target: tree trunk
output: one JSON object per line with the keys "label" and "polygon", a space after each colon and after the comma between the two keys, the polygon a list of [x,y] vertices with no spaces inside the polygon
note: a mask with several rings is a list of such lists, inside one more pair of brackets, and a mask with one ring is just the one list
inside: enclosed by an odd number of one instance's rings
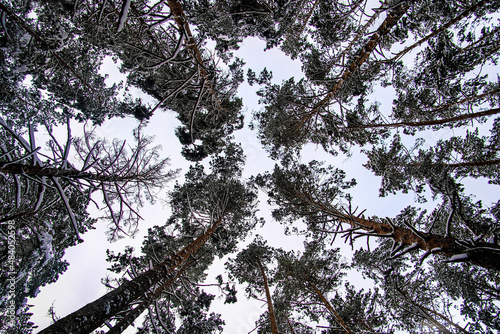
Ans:
{"label": "tree trunk", "polygon": [[276,319],[273,306],[271,295],[269,290],[267,278],[263,267],[261,261],[257,258],[257,262],[259,266],[263,279],[265,290],[270,320],[271,330],[272,334],[279,334],[278,331]]}
{"label": "tree trunk", "polygon": [[316,201],[310,195],[293,192],[298,196],[304,200],[306,205],[313,205],[339,222],[349,224],[353,228],[360,228],[369,232],[364,235],[370,236],[389,237],[402,246],[408,247],[406,251],[418,248],[425,251],[427,255],[432,253],[439,254],[449,258],[449,262],[459,262],[466,261],[485,268],[500,270],[500,246],[494,243],[482,242],[477,242],[472,245],[464,245],[464,243],[460,243],[454,238],[445,236],[441,236],[430,233],[422,232],[409,228],[403,228],[379,221],[375,221],[358,216],[350,215]]}
{"label": "tree trunk", "polygon": [[340,326],[343,328],[345,332],[349,334],[353,334],[353,333],[333,307],[330,303],[321,292],[316,285],[309,280],[309,283],[324,305],[335,317]]}
{"label": "tree trunk", "polygon": [[39,334],[58,334],[62,333],[75,334],[79,334],[90,333],[99,327],[107,320],[118,313],[126,309],[130,303],[144,296],[150,288],[159,282],[164,278],[173,270],[185,262],[202,247],[221,223],[224,211],[208,230],[179,252],[166,259],[152,269],[145,272],[139,275],[132,280],[124,282],[121,286],[63,318],[62,318],[47,328],[39,332]]}
{"label": "tree trunk", "polygon": [[3,165],[0,161],[0,172],[11,174],[24,174],[32,176],[47,177],[64,177],[74,179],[82,179],[105,182],[120,182],[133,180],[133,179],[138,177],[138,175],[129,175],[125,176],[113,175],[104,175],[88,172],[84,172],[74,169],[69,169],[53,168],[30,165],[15,163]]}
{"label": "tree trunk", "polygon": [[221,103],[213,86],[210,80],[210,76],[206,69],[207,68],[204,64],[201,54],[197,46],[197,43],[192,34],[190,27],[183,10],[182,6],[178,0],[168,0],[168,4],[172,14],[181,32],[185,32],[188,39],[185,43],[188,50],[193,58],[195,63],[199,65],[199,70],[205,86],[207,87],[210,93],[213,97],[218,109],[224,109],[221,105]]}
{"label": "tree trunk", "polygon": [[306,0],[302,6],[298,11],[296,19],[298,21],[297,24],[292,23],[291,26],[287,32],[285,40],[283,43],[285,45],[290,42],[287,42],[292,39],[296,39],[300,38],[300,37],[308,23],[315,9],[319,3],[319,0],[315,0],[313,4],[313,0]]}
{"label": "tree trunk", "polygon": [[292,334],[296,334],[296,332],[293,327],[288,317],[286,316],[285,316],[289,326],[290,330]]}
{"label": "tree trunk", "polygon": [[380,124],[370,124],[352,127],[346,127],[346,129],[355,129],[378,128],[394,128],[407,126],[412,127],[426,126],[437,125],[464,120],[487,116],[498,114],[500,113],[500,108],[496,108],[488,110],[474,113],[473,113],[437,120],[431,120],[416,122],[403,122]]}
{"label": "tree trunk", "polygon": [[400,52],[394,57],[390,60],[393,61],[397,60],[416,47],[420,46],[423,43],[436,35],[441,32],[447,29],[454,24],[467,16],[478,8],[486,4],[488,1],[482,0],[461,13],[456,17],[449,21],[438,29],[429,34],[425,37],[421,39],[417,42]]}
{"label": "tree trunk", "polygon": [[127,329],[148,307],[151,303],[160,297],[162,293],[174,283],[183,273],[189,266],[193,262],[190,262],[183,266],[184,267],[174,275],[166,282],[156,289],[154,293],[150,294],[137,306],[132,310],[127,313],[123,318],[110,329],[106,334],[117,334],[121,333]]}
{"label": "tree trunk", "polygon": [[329,65],[328,67],[328,71],[349,52],[358,39],[361,38],[366,31],[375,21],[384,10],[383,9],[383,8],[387,8],[388,0],[385,0],[378,9],[366,23],[358,32],[355,37],[354,37],[346,48],[335,58],[333,60]]}
{"label": "tree trunk", "polygon": [[404,14],[408,8],[408,6],[403,4],[398,4],[393,10],[389,12],[386,18],[379,27],[373,34],[370,39],[360,51],[358,56],[352,61],[349,67],[345,69],[341,77],[328,94],[318,103],[314,106],[310,112],[307,112],[306,116],[301,121],[301,126],[307,123],[314,115],[318,113],[319,109],[325,105],[334,97],[344,84],[360,67],[368,58],[373,51],[378,45],[383,37],[389,33],[390,31]]}

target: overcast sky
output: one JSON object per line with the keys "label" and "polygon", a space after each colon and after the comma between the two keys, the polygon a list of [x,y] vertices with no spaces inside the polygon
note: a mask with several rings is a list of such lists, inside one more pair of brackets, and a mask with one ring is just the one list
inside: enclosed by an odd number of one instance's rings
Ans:
{"label": "overcast sky", "polygon": [[[169,209],[159,202],[152,207],[146,207],[140,212],[144,219],[140,226],[140,232],[134,240],[124,239],[109,245],[105,235],[106,223],[100,220],[96,225],[97,229],[82,235],[85,242],[67,250],[65,258],[71,265],[56,283],[42,288],[39,296],[27,303],[35,305],[31,310],[34,314],[32,320],[42,329],[50,325],[51,319],[46,316],[48,308],[54,303],[56,314],[61,317],[72,312],[103,295],[107,291],[99,281],[107,275],[106,249],[110,248],[118,252],[128,245],[134,245],[139,251],[143,237],[150,226],[163,224],[169,216]],[[400,194],[383,198],[377,197],[380,180],[362,166],[367,159],[354,148],[351,159],[341,155],[335,157],[325,154],[319,146],[307,145],[303,151],[303,162],[316,159],[346,170],[348,178],[356,178],[358,184],[351,192],[354,198],[353,203],[366,211],[367,215],[394,216],[404,207],[414,203],[414,194]],[[300,62],[292,61],[278,50],[263,51],[265,43],[255,38],[245,40],[241,48],[236,54],[246,62],[245,72],[251,67],[257,74],[265,67],[273,72],[273,80],[276,84],[292,76],[301,77]],[[251,87],[244,83],[240,86],[239,95],[243,98],[245,114],[245,128],[235,133],[236,141],[241,143],[247,158],[244,177],[271,170],[275,163],[267,157],[254,133],[248,129],[252,111],[260,109],[255,91],[258,87]],[[163,154],[171,158],[172,168],[182,168],[180,181],[189,164],[180,154],[181,146],[174,134],[174,130],[179,124],[174,114],[168,111],[156,111],[143,133],[156,136],[155,143],[163,146]],[[214,301],[212,311],[221,313],[226,324],[224,333],[247,333],[253,329],[260,314],[266,311],[266,305],[257,301],[245,301],[240,286],[237,305],[223,305],[223,301]],[[254,232],[264,236],[271,246],[298,250],[301,246],[302,239],[283,235],[283,227],[271,219],[265,196],[261,193],[262,201],[258,215],[264,217],[268,223]],[[131,139],[132,130],[137,126],[137,121],[131,118],[123,119],[114,118],[107,121],[98,130],[96,134],[108,138]],[[485,193],[486,183],[478,180],[465,182],[470,192],[476,194],[488,204],[491,202]],[[439,139],[450,135],[453,130],[442,130],[438,133],[431,132],[426,135],[430,146]],[[376,96],[389,113],[393,96],[386,90]],[[222,272],[222,262],[212,267],[207,281],[214,282],[213,278]],[[122,75],[108,64],[104,68],[110,75],[110,80],[117,80]],[[347,258],[351,254],[348,247],[342,246],[342,252]],[[99,212],[90,204],[91,213],[98,218]],[[360,275],[348,276],[354,282],[360,279]],[[135,329],[128,328],[127,333],[135,333]],[[249,237],[246,242],[252,241],[253,237]],[[65,137],[65,132],[61,131],[60,135]],[[73,122],[75,129],[79,126]]]}
{"label": "overcast sky", "polygon": [[[33,305],[33,320],[42,329],[49,325],[51,320],[47,315],[47,310],[53,303],[58,316],[63,317],[103,295],[107,291],[99,280],[107,275],[106,249],[110,248],[118,252],[128,245],[133,245],[139,251],[143,238],[149,227],[163,224],[169,216],[169,209],[159,202],[152,207],[146,207],[140,212],[144,219],[140,226],[140,231],[134,240],[127,238],[111,244],[105,239],[106,222],[100,221],[95,225],[96,229],[83,235],[84,243],[68,249],[65,258],[71,265],[56,283],[42,288],[40,294],[28,302]],[[358,186],[353,190],[354,202],[364,208],[371,210],[371,214],[392,215],[400,211],[390,201],[383,201],[373,206],[373,198],[377,198],[380,180],[361,166],[360,157],[355,153],[351,159],[341,155],[335,157],[325,154],[320,147],[308,145],[303,151],[303,162],[314,159],[321,160],[346,170],[349,178],[355,177],[358,181]],[[264,52],[265,42],[255,38],[246,39],[237,55],[246,61],[245,72],[251,67],[257,74],[265,67],[273,72],[273,81],[278,84],[294,75],[297,80],[302,76],[300,61],[293,61],[276,49]],[[257,86],[250,87],[246,82],[240,86],[239,95],[243,98],[245,115],[245,128],[235,133],[236,141],[241,143],[247,158],[244,174],[245,178],[273,169],[275,162],[268,158],[261,146],[254,132],[248,129],[252,111],[262,108],[258,103],[258,97],[255,93]],[[162,145],[164,154],[171,158],[172,168],[181,168],[180,181],[190,164],[180,155],[181,147],[173,131],[179,124],[173,113],[168,111],[156,111],[143,133],[155,136],[155,145]],[[212,311],[221,313],[226,322],[225,333],[246,333],[255,327],[255,321],[266,309],[266,305],[257,301],[246,301],[241,292],[236,313],[234,305],[224,305],[222,300],[213,302]],[[272,247],[282,247],[288,250],[300,250],[302,239],[284,235],[282,226],[270,218],[270,211],[264,194],[260,192],[261,203],[259,215],[265,218],[267,223],[252,235],[261,234]],[[131,134],[138,122],[131,118],[122,119],[112,118],[97,129],[96,135],[110,139],[115,138],[132,140]],[[109,83],[122,77],[110,60],[102,68],[111,75]],[[224,259],[212,267],[207,281],[214,282],[213,278],[223,271]],[[91,204],[89,208],[94,217],[99,217],[99,211]],[[79,125],[73,121],[74,135],[78,134]],[[350,256],[350,247],[345,247],[344,255]],[[66,129],[61,129],[58,135],[64,138]],[[242,246],[254,239],[251,235]],[[129,328],[127,333],[135,333],[135,329]],[[409,196],[410,203],[413,198]]]}

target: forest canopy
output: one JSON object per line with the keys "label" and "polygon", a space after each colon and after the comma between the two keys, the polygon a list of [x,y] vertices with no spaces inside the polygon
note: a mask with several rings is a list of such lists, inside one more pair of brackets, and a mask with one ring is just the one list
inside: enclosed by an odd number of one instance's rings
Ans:
{"label": "forest canopy", "polygon": [[[220,333],[238,311],[219,313],[218,303],[241,305],[243,298],[264,305],[251,333],[496,333],[500,332],[500,80],[498,63],[500,54],[500,1],[300,0],[152,0],[0,0],[0,332],[5,333]],[[107,291],[91,302],[65,311],[48,310],[52,324],[38,329],[32,307],[41,288],[54,283],[68,271],[67,250],[90,242],[89,231],[105,225],[108,277],[88,273],[88,280],[101,281]],[[264,152],[254,160],[275,165],[265,170],[250,170],[241,136],[256,137]],[[238,50],[251,38],[258,38],[266,52],[259,60],[262,68],[250,68]],[[274,52],[300,63],[302,74],[291,76],[266,56]],[[173,120],[161,130],[175,136],[175,142],[154,138],[152,129],[166,112]],[[362,170],[380,183],[376,193],[367,199],[354,190],[370,187],[356,171]],[[120,138],[111,138],[98,129],[128,119],[136,128],[118,131]],[[260,105],[251,111],[241,95],[251,92]],[[142,230],[136,247],[118,248],[115,242],[129,241]],[[370,203],[383,203],[392,210],[371,212]],[[151,206],[156,204],[155,221],[145,221]],[[120,76],[110,77],[110,67],[118,68]],[[86,287],[73,285],[71,289],[85,292]],[[266,233],[269,226],[280,233]],[[356,169],[344,168],[344,160]]]}

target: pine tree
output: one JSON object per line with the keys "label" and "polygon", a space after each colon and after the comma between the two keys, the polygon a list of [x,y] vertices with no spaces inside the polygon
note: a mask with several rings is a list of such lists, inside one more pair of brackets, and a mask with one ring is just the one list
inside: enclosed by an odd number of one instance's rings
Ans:
{"label": "pine tree", "polygon": [[182,249],[166,255],[158,264],[139,273],[131,280],[122,282],[120,286],[100,298],[77,311],[61,319],[40,333],[55,333],[62,329],[78,333],[89,333],[120,312],[128,309],[130,304],[139,300],[158,284],[162,285],[166,279],[177,274],[173,271],[194,258],[198,252],[208,247],[211,256],[222,256],[235,249],[237,243],[250,230],[255,226],[256,221],[253,216],[256,196],[253,190],[237,179],[241,176],[241,169],[244,159],[241,148],[233,144],[226,151],[227,155],[214,157],[211,163],[212,170],[210,174],[205,174],[203,166],[198,164],[190,168],[186,176],[186,183],[176,186],[171,195],[172,215],[166,226],[174,229],[179,235],[176,245],[181,245]]}
{"label": "pine tree", "polygon": [[269,285],[268,277],[269,273],[267,267],[269,263],[273,260],[273,250],[267,246],[266,242],[259,236],[235,257],[226,263],[226,267],[232,277],[235,277],[241,283],[249,284],[245,290],[249,297],[259,299],[260,295],[264,294],[268,310],[268,320],[272,334],[278,334],[278,327]]}
{"label": "pine tree", "polygon": [[324,317],[331,319],[333,325],[339,326],[344,333],[354,333],[330,302],[326,294],[336,289],[344,273],[345,265],[340,261],[338,249],[326,249],[323,244],[316,242],[310,242],[305,244],[304,254],[282,253],[278,256],[278,271],[276,275],[279,285],[280,299],[288,301],[288,308],[290,313],[300,309],[305,309],[305,312],[311,320],[318,322],[321,317],[317,316],[323,312],[309,305],[319,304],[329,315]]}
{"label": "pine tree", "polygon": [[[20,197],[23,187],[29,188],[32,182],[40,189],[33,207],[28,209],[35,213],[41,210],[53,200],[44,197],[46,188],[52,186],[56,188],[60,199],[65,205],[72,224],[78,237],[78,223],[60,181],[65,180],[75,191],[91,193],[98,190],[102,193],[108,213],[107,217],[111,222],[110,239],[117,239],[121,233],[135,233],[140,216],[137,207],[141,207],[144,201],[154,202],[156,190],[175,177],[177,171],[163,172],[170,159],[158,159],[159,146],[149,148],[153,138],[143,135],[140,127],[134,131],[135,147],[131,147],[132,155],[128,156],[124,141],[115,140],[111,143],[95,138],[92,132],[85,133],[84,137],[73,140],[69,120],[67,122],[67,136],[65,145],[61,145],[52,133],[52,128],[46,127],[52,139],[49,143],[51,158],[44,162],[37,146],[33,126],[29,127],[29,143],[0,118],[0,123],[16,151],[15,155],[4,147],[2,149],[5,160],[0,162],[0,172],[12,175],[11,188],[17,204],[21,201]],[[74,146],[82,168],[75,168],[69,161],[70,149]],[[112,205],[116,202],[120,203],[118,210]],[[26,182],[24,186],[19,183],[20,178]],[[11,216],[2,217],[3,220],[10,219]]]}
{"label": "pine tree", "polygon": [[[496,241],[495,219],[494,208],[489,212],[482,210],[480,203],[473,203],[470,198],[460,194],[456,184],[442,181],[451,193],[449,198],[445,198],[442,206],[426,217],[424,212],[417,216],[418,208],[408,207],[395,219],[366,218],[362,212],[358,214],[351,207],[351,198],[342,193],[352,185],[354,181],[344,181],[345,173],[337,169],[321,167],[317,162],[311,162],[308,166],[295,163],[291,160],[285,168],[275,167],[273,174],[259,175],[254,181],[268,193],[272,202],[280,206],[272,213],[275,218],[284,222],[293,222],[299,218],[304,218],[308,226],[308,232],[322,239],[329,235],[342,234],[352,244],[353,240],[362,237],[376,237],[392,239],[393,245],[389,257],[396,258],[420,249],[425,251],[422,260],[432,254],[439,254],[448,258],[449,263],[467,261],[482,267],[498,270],[498,252],[499,246]],[[348,200],[349,206],[344,206],[339,203],[343,198]],[[418,230],[419,225],[427,230]]]}

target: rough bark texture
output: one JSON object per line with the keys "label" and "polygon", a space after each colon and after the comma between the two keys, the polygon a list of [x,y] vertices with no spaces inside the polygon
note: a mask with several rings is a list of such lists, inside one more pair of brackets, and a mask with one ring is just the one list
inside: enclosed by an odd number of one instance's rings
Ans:
{"label": "rough bark texture", "polygon": [[337,321],[344,330],[345,332],[349,334],[353,334],[353,333],[333,307],[316,285],[310,281],[309,280],[310,285],[318,296],[324,305],[335,317]]}
{"label": "rough bark texture", "polygon": [[436,35],[441,32],[447,29],[457,22],[464,18],[477,9],[487,3],[488,1],[482,0],[461,13],[456,17],[449,21],[438,29],[434,31],[428,35],[412,45],[408,47],[396,55],[391,61],[397,60],[416,47],[420,46],[420,45]]}
{"label": "rough bark texture", "polygon": [[[369,232],[365,235],[372,236],[379,236],[392,238],[396,242],[407,247],[412,246],[430,253],[443,255],[453,261],[466,261],[485,268],[500,270],[500,246],[494,243],[482,242],[476,242],[472,244],[461,243],[453,237],[436,235],[431,233],[422,232],[397,226],[391,226],[391,224],[372,220],[344,213],[316,201],[311,196],[295,193],[310,204],[312,204],[325,213],[336,219],[339,223],[345,223],[350,225],[354,228],[360,228]],[[467,255],[463,258],[452,258],[452,256]]]}
{"label": "rough bark texture", "polygon": [[62,333],[73,334],[79,334],[90,333],[99,327],[107,320],[121,311],[125,310],[131,302],[143,297],[148,291],[153,286],[197,252],[200,248],[210,237],[222,221],[223,213],[220,218],[204,233],[183,249],[165,260],[151,269],[139,275],[132,280],[124,282],[121,286],[69,315],[59,320],[45,329],[39,332],[39,334],[58,334]]}
{"label": "rough bark texture", "polygon": [[217,96],[215,89],[211,83],[209,74],[206,70],[201,54],[197,46],[197,43],[192,34],[190,27],[183,10],[182,6],[179,1],[175,0],[168,0],[168,4],[172,14],[181,32],[181,33],[185,33],[187,38],[186,43],[186,47],[190,53],[194,60],[199,66],[199,70],[205,86],[213,97],[218,109],[224,109],[221,105],[221,103]]}
{"label": "rough bark texture", "polygon": [[423,232],[415,233],[413,230],[396,226],[392,227],[388,224],[374,221],[358,217],[349,217],[346,215],[343,219],[354,227],[361,227],[365,230],[369,231],[374,234],[381,235],[389,235],[395,241],[407,246],[417,245],[419,249],[430,252],[435,249],[434,253],[443,255],[449,258],[456,255],[467,254],[467,261],[486,268],[492,268],[500,271],[500,247],[486,243],[477,243],[475,247],[470,250],[466,247],[458,243],[457,240],[451,237],[445,237]]}
{"label": "rough bark texture", "polygon": [[345,69],[341,77],[328,94],[318,103],[317,103],[301,122],[303,125],[316,114],[319,112],[319,109],[326,105],[337,93],[348,79],[353,75],[368,58],[373,51],[379,44],[383,37],[388,34],[398,21],[404,14],[409,7],[406,5],[400,4],[389,12],[386,18],[379,27],[373,34],[370,39],[358,53],[358,55],[351,63],[347,69]]}
{"label": "rough bark texture", "polygon": [[123,318],[108,331],[107,334],[117,334],[121,333],[129,327],[154,301],[160,297],[162,293],[172,285],[183,273],[189,266],[190,262],[182,267],[176,274],[171,277],[168,281],[164,283],[151,294],[148,294],[146,298],[137,306],[132,310],[127,313]]}
{"label": "rough bark texture", "polygon": [[470,119],[493,115],[500,113],[500,108],[495,108],[489,110],[473,113],[461,115],[453,117],[436,120],[431,120],[416,122],[401,122],[393,123],[369,124],[360,126],[352,127],[348,127],[348,129],[355,129],[378,128],[391,128],[402,127],[406,126],[413,127],[425,126],[438,125],[453,122]]}
{"label": "rough bark texture", "polygon": [[270,321],[271,330],[272,334],[279,334],[278,331],[276,319],[275,315],[271,296],[268,285],[267,276],[265,275],[265,271],[262,264],[260,260],[256,259],[259,266],[263,279],[266,296]]}
{"label": "rough bark texture", "polygon": [[21,164],[16,163],[4,165],[3,166],[0,161],[0,172],[11,174],[22,174],[43,177],[64,177],[74,179],[84,179],[105,182],[116,182],[133,180],[138,175],[129,175],[125,176],[113,175],[102,175],[89,172],[84,172],[74,169],[66,169],[45,167]]}
{"label": "rough bark texture", "polygon": [[331,62],[328,67],[328,71],[334,66],[348,53],[359,38],[361,38],[366,31],[375,21],[383,11],[387,8],[388,0],[385,0],[378,9],[366,23],[358,32],[355,37],[354,37],[346,48],[335,58]]}

